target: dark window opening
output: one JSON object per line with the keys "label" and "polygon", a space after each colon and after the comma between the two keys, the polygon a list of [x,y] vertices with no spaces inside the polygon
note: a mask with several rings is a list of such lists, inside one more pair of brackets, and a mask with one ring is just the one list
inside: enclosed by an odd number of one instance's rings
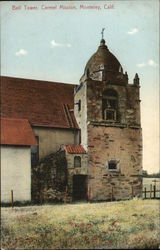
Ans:
{"label": "dark window opening", "polygon": [[81,111],[81,100],[79,98],[79,101],[74,104],[78,106],[78,111]]}
{"label": "dark window opening", "polygon": [[78,111],[81,111],[81,100],[79,100],[78,105]]}
{"label": "dark window opening", "polygon": [[37,136],[35,136],[37,144],[38,145],[35,145],[31,146],[31,165],[33,166],[37,164],[39,160],[39,137]]}
{"label": "dark window opening", "polygon": [[74,167],[81,167],[81,157],[79,156],[75,156],[74,159]]}
{"label": "dark window opening", "polygon": [[109,161],[108,162],[108,169],[111,170],[118,170],[118,164],[117,160],[111,160]]}
{"label": "dark window opening", "polygon": [[108,167],[110,169],[117,169],[117,164],[114,162],[109,162]]}

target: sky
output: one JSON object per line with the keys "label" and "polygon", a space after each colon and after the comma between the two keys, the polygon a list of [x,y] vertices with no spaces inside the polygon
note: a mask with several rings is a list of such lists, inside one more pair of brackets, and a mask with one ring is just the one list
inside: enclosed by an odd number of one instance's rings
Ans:
{"label": "sky", "polygon": [[101,30],[105,27],[104,38],[109,49],[119,60],[124,70],[128,72],[129,82],[132,83],[136,72],[140,78],[141,118],[143,137],[143,169],[151,173],[159,171],[159,0],[111,1],[71,1],[25,1],[17,2],[11,1],[1,2],[0,14],[1,24],[1,75],[25,78],[78,84],[88,60],[97,49],[101,39]]}

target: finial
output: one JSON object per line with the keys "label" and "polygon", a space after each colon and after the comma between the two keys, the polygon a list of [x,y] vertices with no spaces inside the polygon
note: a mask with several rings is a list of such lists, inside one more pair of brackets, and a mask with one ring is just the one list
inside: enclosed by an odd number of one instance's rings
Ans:
{"label": "finial", "polygon": [[102,39],[104,39],[104,32],[105,28],[102,28],[101,35],[102,33]]}
{"label": "finial", "polygon": [[135,74],[134,83],[135,85],[139,85],[139,77],[137,73]]}
{"label": "finial", "polygon": [[125,74],[125,78],[127,83],[128,83],[128,74],[126,70]]}

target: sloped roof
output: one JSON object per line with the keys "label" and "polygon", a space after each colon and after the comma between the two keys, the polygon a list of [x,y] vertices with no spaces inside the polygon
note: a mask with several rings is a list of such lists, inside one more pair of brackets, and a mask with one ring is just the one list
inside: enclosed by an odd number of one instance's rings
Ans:
{"label": "sloped roof", "polygon": [[21,119],[28,119],[30,123],[34,126],[42,126],[60,128],[65,128],[78,129],[78,125],[74,116],[73,110],[74,106],[74,85],[61,83],[27,79],[18,78],[2,76],[1,79],[1,111],[2,117],[16,118]]}
{"label": "sloped roof", "polygon": [[66,145],[65,147],[65,151],[70,154],[85,154],[86,152],[82,145]]}
{"label": "sloped roof", "polygon": [[36,140],[32,129],[27,119],[17,119],[5,118],[1,118],[1,145],[18,145],[25,146],[36,145]]}

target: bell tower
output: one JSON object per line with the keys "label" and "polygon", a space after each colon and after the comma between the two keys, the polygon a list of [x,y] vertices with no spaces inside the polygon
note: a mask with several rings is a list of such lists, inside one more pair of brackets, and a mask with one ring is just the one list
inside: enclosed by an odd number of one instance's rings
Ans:
{"label": "bell tower", "polygon": [[81,107],[79,111],[75,105],[75,113],[77,121],[81,130],[81,142],[88,154],[88,185],[90,192],[91,200],[106,200],[110,199],[111,190],[113,191],[114,197],[117,200],[130,198],[133,190],[135,196],[141,196],[142,186],[142,132],[140,118],[139,78],[137,72],[132,84],[128,83],[128,74],[123,72],[123,68],[118,60],[109,50],[103,37],[103,31],[102,36],[98,49],[91,57],[86,65],[83,75],[80,80],[80,84],[75,90],[75,102],[81,102]]}

